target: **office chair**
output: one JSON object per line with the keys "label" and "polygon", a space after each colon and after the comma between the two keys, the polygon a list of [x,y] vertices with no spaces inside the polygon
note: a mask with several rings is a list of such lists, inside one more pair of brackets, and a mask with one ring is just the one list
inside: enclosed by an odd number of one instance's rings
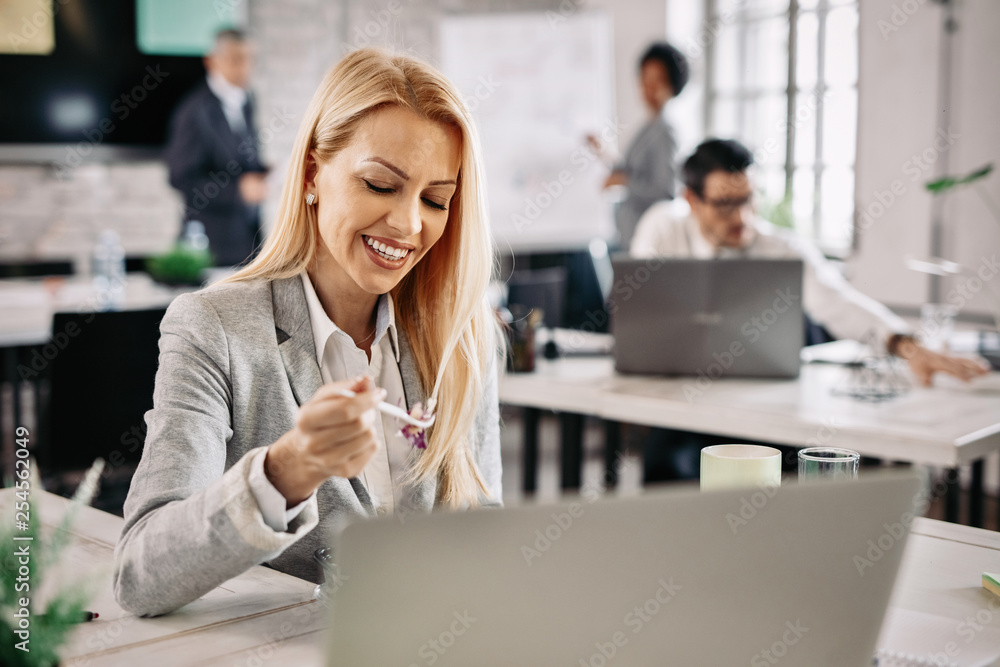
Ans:
{"label": "office chair", "polygon": [[138,462],[141,457],[145,436],[144,413],[153,406],[153,390],[158,361],[159,325],[166,309],[73,313],[59,313],[54,316],[53,332],[80,331],[66,342],[51,361],[50,396],[46,412],[48,425],[46,443],[39,455],[39,466],[44,474],[88,468],[97,457],[105,458],[107,469]]}
{"label": "office chair", "polygon": [[543,325],[551,328],[563,326],[567,270],[559,266],[542,269],[518,270],[513,272],[507,282],[508,289],[507,306],[519,305],[534,309],[542,309],[544,316]]}

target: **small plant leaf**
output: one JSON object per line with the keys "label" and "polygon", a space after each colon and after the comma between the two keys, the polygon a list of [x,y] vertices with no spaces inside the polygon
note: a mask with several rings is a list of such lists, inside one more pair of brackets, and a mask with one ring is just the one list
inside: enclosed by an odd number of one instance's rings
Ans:
{"label": "small plant leaf", "polygon": [[990,163],[964,176],[959,177],[955,176],[946,177],[933,181],[927,183],[925,187],[929,191],[933,193],[939,193],[961,185],[969,184],[986,176],[992,172],[994,164]]}

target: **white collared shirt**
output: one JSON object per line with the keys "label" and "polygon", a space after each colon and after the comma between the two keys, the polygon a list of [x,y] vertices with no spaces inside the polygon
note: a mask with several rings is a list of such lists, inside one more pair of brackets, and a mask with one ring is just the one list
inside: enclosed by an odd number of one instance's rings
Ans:
{"label": "white collared shirt", "polygon": [[230,127],[233,132],[243,132],[246,128],[246,124],[243,109],[246,103],[248,95],[246,90],[229,82],[223,75],[215,73],[209,73],[207,77],[207,84],[212,93],[220,100],[224,114]]}
{"label": "white collared shirt", "polygon": [[863,340],[874,331],[878,343],[884,344],[891,334],[908,332],[906,322],[886,307],[853,287],[833,265],[813,245],[758,218],[749,223],[746,244],[739,248],[714,247],[702,234],[697,221],[683,203],[666,201],[653,205],[641,219],[631,245],[630,252],[635,257],[664,257],[706,259],[718,258],[801,259],[804,263],[803,286],[803,307],[810,317],[836,337]]}
{"label": "white collared shirt", "polygon": [[[385,401],[406,408],[405,395],[398,364],[398,343],[392,298],[388,293],[379,298],[375,335],[371,348],[370,363],[365,352],[355,345],[353,339],[329,319],[307,274],[303,272],[301,276],[305,293],[318,362],[323,382],[328,383],[364,375],[372,376],[377,386],[387,390]],[[378,450],[359,475],[379,516],[391,513],[404,501],[408,489],[398,482],[414,449],[399,432],[401,425],[394,417],[379,413],[380,419],[374,420]],[[263,467],[265,449],[252,464],[249,480],[252,492],[260,507],[265,522],[275,531],[286,531],[289,523],[301,512],[308,500],[286,510],[284,498],[267,479]]]}

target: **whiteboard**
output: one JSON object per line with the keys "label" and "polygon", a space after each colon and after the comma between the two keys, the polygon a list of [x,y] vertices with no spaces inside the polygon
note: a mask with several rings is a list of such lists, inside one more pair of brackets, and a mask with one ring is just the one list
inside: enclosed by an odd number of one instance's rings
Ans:
{"label": "whiteboard", "polygon": [[491,225],[501,251],[573,250],[586,247],[593,238],[610,239],[614,232],[612,200],[600,190],[609,170],[586,145],[585,134],[602,135],[614,149],[618,132],[614,107],[612,33],[610,17],[602,11],[570,12],[545,12],[463,15],[444,17],[440,28],[441,69],[457,85],[474,116],[482,138]]}

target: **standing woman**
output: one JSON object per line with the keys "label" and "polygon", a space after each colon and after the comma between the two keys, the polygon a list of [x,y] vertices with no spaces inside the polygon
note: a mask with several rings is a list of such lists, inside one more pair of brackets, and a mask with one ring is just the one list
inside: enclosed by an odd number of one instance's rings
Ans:
{"label": "standing woman", "polygon": [[[297,137],[273,232],[256,260],[223,283],[174,300],[161,323],[160,362],[144,452],[125,505],[125,525],[116,550],[114,590],[121,607],[140,615],[158,615],[177,609],[258,563],[316,582],[320,576],[313,555],[347,519],[429,509],[438,504],[454,508],[501,504],[501,477],[496,362],[499,341],[495,320],[484,297],[495,257],[486,217],[479,141],[471,117],[455,87],[433,68],[412,58],[365,48],[348,55],[330,71],[313,98]],[[436,420],[423,441],[400,435],[400,422],[375,410],[380,399],[411,409],[435,405]]]}
{"label": "standing woman", "polygon": [[[676,151],[677,145],[675,134],[664,113],[667,103],[682,92],[689,79],[689,67],[686,57],[675,47],[665,42],[651,44],[640,59],[639,74],[642,97],[649,114],[649,120],[636,134],[623,158],[615,164],[603,187],[625,186],[628,194],[616,209],[616,222],[619,234],[618,247],[627,251],[640,218],[654,202],[674,198],[677,179]],[[587,138],[592,148],[607,159],[606,150],[597,137],[590,134]]]}

